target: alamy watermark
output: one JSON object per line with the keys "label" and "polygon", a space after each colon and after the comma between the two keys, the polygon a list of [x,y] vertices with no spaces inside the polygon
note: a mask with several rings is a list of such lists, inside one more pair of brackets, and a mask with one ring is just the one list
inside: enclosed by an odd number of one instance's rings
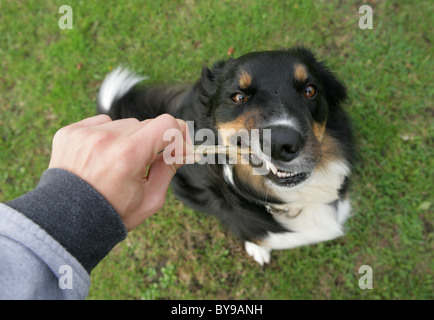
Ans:
{"label": "alamy watermark", "polygon": [[58,284],[59,288],[63,290],[67,289],[72,290],[73,288],[73,271],[71,266],[67,265],[61,265],[59,268],[58,272],[60,276],[59,277]]}
{"label": "alamy watermark", "polygon": [[359,9],[359,14],[363,14],[364,15],[359,18],[359,28],[362,29],[373,29],[373,10],[371,6],[367,5],[362,5]]}
{"label": "alamy watermark", "polygon": [[73,11],[70,5],[61,5],[63,6],[59,7],[58,13],[60,14],[64,14],[59,18],[58,24],[59,28],[63,30],[66,29],[72,29],[73,27]]}
{"label": "alamy watermark", "polygon": [[[59,7],[58,13],[63,15],[59,18],[58,23],[59,28],[63,30],[66,29],[73,29],[73,10],[71,6],[67,5],[63,5]],[[358,24],[360,29],[373,29],[373,10],[371,6],[367,5],[361,5],[359,9],[358,13],[364,15],[359,18]]]}
{"label": "alamy watermark", "polygon": [[359,279],[358,284],[360,289],[364,290],[369,289],[373,289],[373,270],[371,266],[369,265],[362,265],[361,267],[360,265],[358,272],[359,274],[363,274]]}

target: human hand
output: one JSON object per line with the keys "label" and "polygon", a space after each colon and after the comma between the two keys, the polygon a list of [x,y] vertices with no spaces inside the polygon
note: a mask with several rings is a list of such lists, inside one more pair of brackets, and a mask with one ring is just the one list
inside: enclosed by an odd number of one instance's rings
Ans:
{"label": "human hand", "polygon": [[[140,122],[135,119],[125,119],[113,121],[107,115],[100,115],[83,120],[60,129],[53,138],[52,156],[50,161],[49,168],[59,168],[67,170],[83,179],[95,188],[118,212],[128,231],[133,229],[153,214],[160,210],[163,205],[170,182],[176,171],[182,164],[166,164],[160,151],[172,143],[190,143],[186,123],[166,114],[153,119]],[[179,129],[185,141],[163,141],[164,132],[169,129]],[[183,145],[180,150],[186,150]]]}

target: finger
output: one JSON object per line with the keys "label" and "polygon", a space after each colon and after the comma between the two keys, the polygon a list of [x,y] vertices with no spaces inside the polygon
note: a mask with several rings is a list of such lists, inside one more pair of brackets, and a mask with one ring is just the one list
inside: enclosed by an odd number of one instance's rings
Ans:
{"label": "finger", "polygon": [[113,121],[109,123],[104,123],[97,129],[104,129],[114,131],[119,131],[121,132],[123,136],[128,136],[132,135],[136,133],[145,127],[153,121],[155,119],[148,119],[141,121],[135,118],[126,118],[122,119],[118,119]]}
{"label": "finger", "polygon": [[115,120],[111,122],[101,124],[97,129],[99,130],[118,131],[122,133],[122,135],[127,136],[137,131],[141,128],[141,122],[138,120],[134,118],[124,118],[126,119],[121,119]]}
{"label": "finger", "polygon": [[154,120],[155,119],[147,119],[142,121],[141,120],[141,124],[144,126],[145,126]]}
{"label": "finger", "polygon": [[[146,124],[142,129],[137,132],[134,136],[137,142],[138,147],[142,152],[143,161],[144,165],[151,163],[159,153],[162,150],[173,141],[165,139],[165,133],[170,131],[168,130],[177,130],[182,132],[182,130],[179,126],[178,121],[173,117],[167,114],[165,114],[156,118],[152,121]],[[185,132],[185,126],[184,129]]]}
{"label": "finger", "polygon": [[134,134],[143,128],[143,126],[147,124],[147,121],[140,122],[137,118],[125,118],[123,119],[119,119],[112,121],[99,123],[99,125],[96,121],[94,126],[89,126],[86,128],[93,128],[94,132],[103,131],[110,132],[114,134],[119,137],[128,137]]}
{"label": "finger", "polygon": [[112,119],[107,115],[101,114],[99,115],[87,118],[77,122],[70,125],[70,127],[83,127],[94,126],[112,122]]}

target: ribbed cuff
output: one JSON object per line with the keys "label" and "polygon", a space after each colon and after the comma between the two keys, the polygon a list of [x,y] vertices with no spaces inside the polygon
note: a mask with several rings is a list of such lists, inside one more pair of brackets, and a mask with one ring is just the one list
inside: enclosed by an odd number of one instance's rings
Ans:
{"label": "ribbed cuff", "polygon": [[90,185],[75,175],[63,169],[50,169],[44,172],[37,187],[24,195],[5,204],[20,212],[39,225],[65,248],[71,254],[76,258],[89,273],[117,244],[126,238],[127,231],[119,215],[103,196]]}

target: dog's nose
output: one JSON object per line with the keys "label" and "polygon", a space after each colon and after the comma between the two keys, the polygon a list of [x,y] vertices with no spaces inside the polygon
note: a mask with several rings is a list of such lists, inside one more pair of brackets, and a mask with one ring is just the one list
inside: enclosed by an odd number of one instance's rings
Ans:
{"label": "dog's nose", "polygon": [[[303,137],[298,132],[293,129],[287,127],[277,126],[272,126],[265,129],[271,129],[271,142],[270,140],[271,157],[277,160],[288,162],[296,158],[300,151],[303,145]],[[264,145],[262,145],[263,149],[264,151]]]}

